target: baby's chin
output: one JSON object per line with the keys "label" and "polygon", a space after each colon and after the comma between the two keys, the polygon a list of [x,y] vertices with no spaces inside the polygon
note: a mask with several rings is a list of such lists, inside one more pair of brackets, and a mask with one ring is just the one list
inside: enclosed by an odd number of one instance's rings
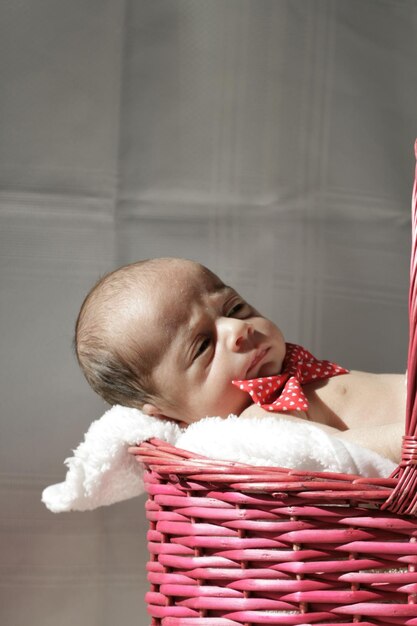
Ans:
{"label": "baby's chin", "polygon": [[263,378],[271,376],[276,376],[280,374],[282,370],[282,362],[278,364],[276,363],[267,363],[263,365],[262,366],[259,371],[256,377],[254,378]]}

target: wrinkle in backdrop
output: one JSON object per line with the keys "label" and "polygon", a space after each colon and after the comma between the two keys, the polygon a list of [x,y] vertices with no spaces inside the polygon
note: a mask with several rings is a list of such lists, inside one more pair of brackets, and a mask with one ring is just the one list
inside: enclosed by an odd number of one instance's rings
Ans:
{"label": "wrinkle in backdrop", "polygon": [[85,514],[51,515],[40,503],[41,488],[64,477],[63,459],[70,454],[90,422],[101,414],[106,406],[90,392],[76,366],[71,347],[73,324],[83,297],[100,275],[120,264],[161,255],[183,256],[204,262],[281,326],[286,337],[346,366],[373,371],[402,371],[406,361],[410,194],[413,169],[412,145],[417,134],[417,20],[414,0],[214,0],[205,3],[192,0],[108,0],[38,1],[21,0],[0,5],[0,205],[1,441],[0,494],[2,623],[9,625],[60,626],[112,626],[124,620],[147,624],[143,595],[147,587],[144,572],[146,526],[141,499]]}

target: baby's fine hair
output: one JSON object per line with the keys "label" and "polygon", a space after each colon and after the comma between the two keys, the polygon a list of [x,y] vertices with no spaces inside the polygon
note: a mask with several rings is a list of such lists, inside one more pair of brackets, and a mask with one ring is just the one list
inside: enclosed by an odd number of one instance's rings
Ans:
{"label": "baby's fine hair", "polygon": [[74,344],[76,355],[80,366],[90,386],[110,404],[119,404],[141,409],[145,403],[153,403],[160,394],[160,390],[156,389],[152,376],[155,368],[162,356],[146,344],[147,332],[138,332],[138,326],[132,323],[128,313],[138,302],[145,303],[162,273],[170,269],[175,272],[178,267],[191,266],[201,271],[201,281],[206,277],[219,280],[209,269],[196,262],[177,258],[155,258],[141,261],[122,267],[102,277],[89,292],[82,305],[76,322]]}
{"label": "baby's fine hair", "polygon": [[82,304],[75,326],[74,346],[78,362],[90,386],[108,403],[141,408],[144,403],[151,401],[155,394],[151,374],[155,364],[149,351],[143,350],[135,337],[129,335],[128,328],[118,329],[118,320],[123,314],[123,308],[129,306],[133,298],[137,298],[141,287],[149,289],[149,282],[155,279],[154,274],[161,270],[161,262],[166,259],[151,259],[137,262],[120,268],[103,276],[90,291]]}

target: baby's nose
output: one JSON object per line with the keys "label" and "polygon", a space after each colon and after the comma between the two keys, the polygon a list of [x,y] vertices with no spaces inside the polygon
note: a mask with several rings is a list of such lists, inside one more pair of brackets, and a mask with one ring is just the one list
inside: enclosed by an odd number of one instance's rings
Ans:
{"label": "baby's nose", "polygon": [[236,352],[247,349],[250,339],[254,332],[253,326],[249,323],[245,321],[232,318],[226,318],[225,326],[227,331],[226,336],[229,349]]}
{"label": "baby's nose", "polygon": [[248,338],[253,334],[253,328],[251,324],[245,323],[243,327],[239,333],[237,335],[235,341],[235,345],[237,349],[242,349],[247,342]]}

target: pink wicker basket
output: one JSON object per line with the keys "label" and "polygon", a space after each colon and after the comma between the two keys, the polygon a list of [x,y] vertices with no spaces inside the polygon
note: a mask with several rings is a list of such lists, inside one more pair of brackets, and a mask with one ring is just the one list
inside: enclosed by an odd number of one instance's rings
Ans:
{"label": "pink wicker basket", "polygon": [[145,484],[149,496],[146,506],[150,527],[148,538],[150,557],[147,567],[151,588],[146,597],[153,626],[253,626],[263,624],[302,625],[330,625],[353,623],[363,626],[395,624],[417,626],[417,517],[417,470],[416,335],[416,189],[414,185],[413,202],[413,243],[410,296],[410,343],[408,365],[406,437],[404,437],[402,462],[392,478],[386,479],[366,479],[358,476],[294,471],[283,468],[264,468],[230,462],[212,460],[176,448],[158,440],[147,441],[136,449],[137,458],[145,467]]}
{"label": "pink wicker basket", "polygon": [[337,624],[344,623],[417,625],[417,571],[417,520],[381,511],[381,506],[392,492],[398,480],[366,479],[349,475],[301,473],[278,468],[262,468],[206,459],[156,440],[140,445],[138,458],[146,465],[147,515],[150,522],[148,575],[152,588],[146,598],[153,625],[174,626],[228,626],[264,624]]}

